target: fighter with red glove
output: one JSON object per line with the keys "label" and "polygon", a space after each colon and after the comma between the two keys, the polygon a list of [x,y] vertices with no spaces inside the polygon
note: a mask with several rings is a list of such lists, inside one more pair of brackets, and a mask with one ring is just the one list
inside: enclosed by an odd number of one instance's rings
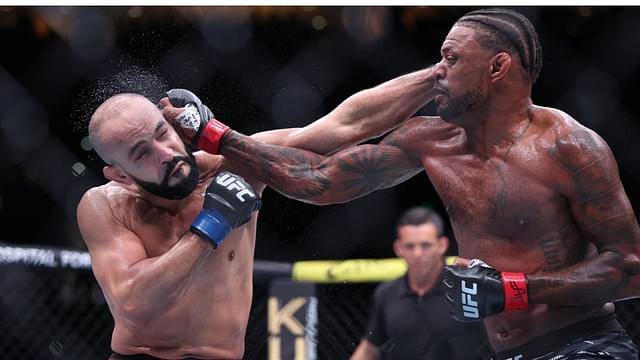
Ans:
{"label": "fighter with red glove", "polygon": [[503,311],[524,310],[528,308],[528,297],[527,278],[524,273],[502,272],[497,270],[478,259],[473,259],[467,267],[457,266],[445,266],[443,285],[446,297],[453,308],[452,315],[456,320],[465,322],[476,321]]}

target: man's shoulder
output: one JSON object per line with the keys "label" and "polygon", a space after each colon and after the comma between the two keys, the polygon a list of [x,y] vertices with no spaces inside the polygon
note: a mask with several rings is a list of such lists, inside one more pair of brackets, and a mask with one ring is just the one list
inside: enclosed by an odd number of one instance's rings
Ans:
{"label": "man's shoulder", "polygon": [[572,134],[581,134],[592,138],[596,138],[602,141],[602,138],[593,130],[584,125],[567,113],[561,110],[553,108],[536,106],[534,112],[535,120],[540,128],[552,135],[550,138],[555,143],[561,141]]}
{"label": "man's shoulder", "polygon": [[404,276],[397,279],[384,282],[378,285],[375,290],[375,295],[380,299],[387,298],[391,296],[396,296],[402,292],[403,292],[406,287],[406,280],[405,276]]}
{"label": "man's shoulder", "polygon": [[78,207],[78,211],[83,211],[88,210],[92,208],[100,207],[107,203],[108,199],[108,194],[109,188],[114,185],[107,183],[105,184],[89,188],[82,196],[79,203]]}
{"label": "man's shoulder", "polygon": [[139,200],[139,196],[137,196],[130,191],[119,184],[112,181],[105,184],[88,189],[83,195],[78,205],[78,217],[79,221],[82,219],[83,215],[90,220],[95,220],[96,215],[101,217],[110,215],[114,217],[116,210],[128,211],[133,204]]}
{"label": "man's shoulder", "polygon": [[97,186],[92,187],[87,190],[83,195],[81,201],[108,201],[115,197],[132,197],[135,195],[133,193],[114,181],[111,181],[104,184]]}
{"label": "man's shoulder", "polygon": [[77,220],[83,240],[91,253],[95,248],[96,244],[109,244],[113,235],[119,233],[120,230],[125,229],[126,219],[133,209],[130,205],[137,201],[135,194],[114,182],[111,182],[106,184],[90,188],[83,195],[78,205],[77,212]]}
{"label": "man's shoulder", "polygon": [[566,170],[570,173],[574,173],[603,157],[611,155],[610,150],[605,140],[601,137],[593,130],[582,124],[566,113],[560,110],[552,108],[545,108],[539,107],[536,111],[540,114],[538,119],[544,129],[541,139],[538,143],[550,156]]}

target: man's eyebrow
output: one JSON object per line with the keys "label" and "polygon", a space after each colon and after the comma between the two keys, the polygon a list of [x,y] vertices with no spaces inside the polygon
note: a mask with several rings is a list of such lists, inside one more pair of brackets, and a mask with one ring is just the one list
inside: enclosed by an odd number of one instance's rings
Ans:
{"label": "man's eyebrow", "polygon": [[164,120],[160,120],[160,122],[159,120],[154,131],[154,135],[162,128],[165,123],[165,121]]}
{"label": "man's eyebrow", "polygon": [[134,144],[131,148],[128,153],[128,158],[132,158],[133,154],[136,152],[139,147],[143,145],[146,141],[144,140],[140,140]]}
{"label": "man's eyebrow", "polygon": [[[146,141],[147,140],[139,140],[139,141],[135,143],[129,151],[128,153],[128,157],[131,158],[138,148],[143,145]],[[161,119],[157,124],[155,129],[154,132],[154,137],[163,126],[165,122]]]}

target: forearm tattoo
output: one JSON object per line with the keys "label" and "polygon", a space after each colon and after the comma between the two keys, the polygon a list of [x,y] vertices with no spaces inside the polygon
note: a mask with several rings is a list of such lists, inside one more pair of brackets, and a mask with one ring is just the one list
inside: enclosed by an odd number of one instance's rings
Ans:
{"label": "forearm tattoo", "polygon": [[363,145],[343,150],[329,157],[322,156],[311,152],[299,149],[265,144],[235,132],[231,132],[224,140],[222,154],[256,176],[260,180],[286,196],[309,202],[330,203],[347,201],[364,195],[376,190],[392,186],[409,178],[422,170],[419,160],[411,158],[398,148],[390,146]]}

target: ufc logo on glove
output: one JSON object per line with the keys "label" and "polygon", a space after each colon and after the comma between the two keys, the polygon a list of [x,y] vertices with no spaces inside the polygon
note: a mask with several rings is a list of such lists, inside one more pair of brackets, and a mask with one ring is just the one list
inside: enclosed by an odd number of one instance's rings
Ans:
{"label": "ufc logo on glove", "polygon": [[[473,299],[477,293],[477,283],[471,283],[472,287],[467,287],[465,280],[461,280],[461,300],[463,311],[463,315],[468,318],[479,319],[478,302]],[[474,297],[471,296],[474,295]]]}
{"label": "ufc logo on glove", "polygon": [[501,272],[479,260],[471,260],[469,267],[459,266],[446,266],[443,281],[444,290],[447,300],[453,308],[452,316],[457,320],[463,322],[479,320],[506,310],[527,310],[528,298],[526,276],[521,273]]}
{"label": "ufc logo on glove", "polygon": [[226,188],[230,191],[238,190],[238,192],[234,195],[242,202],[247,201],[243,196],[247,196],[250,198],[255,198],[255,194],[249,189],[238,179],[229,173],[225,173],[215,179],[216,183]]}

